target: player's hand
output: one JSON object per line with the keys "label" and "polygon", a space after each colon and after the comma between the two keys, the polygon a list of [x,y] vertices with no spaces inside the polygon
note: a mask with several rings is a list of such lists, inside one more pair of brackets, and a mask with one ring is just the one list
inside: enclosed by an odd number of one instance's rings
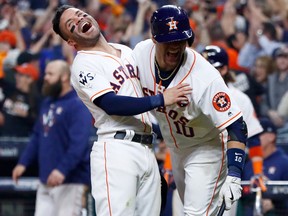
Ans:
{"label": "player's hand", "polygon": [[65,178],[65,177],[59,170],[55,169],[53,170],[52,171],[48,177],[47,181],[47,185],[52,187],[57,186],[63,183]]}
{"label": "player's hand", "polygon": [[225,181],[220,191],[220,197],[218,206],[219,205],[220,207],[224,199],[226,207],[225,210],[227,210],[231,209],[232,204],[240,198],[241,196],[242,189],[241,184],[241,179],[237,177],[229,176],[227,176]]}
{"label": "player's hand", "polygon": [[255,188],[260,187],[262,192],[263,192],[267,191],[267,188],[265,182],[267,181],[267,177],[263,176],[265,175],[260,174],[252,176],[250,180],[251,184],[251,188]]}
{"label": "player's hand", "polygon": [[178,102],[185,104],[189,103],[188,97],[185,95],[187,95],[191,94],[192,90],[192,89],[189,84],[185,83],[182,83],[174,87],[166,89],[163,94],[165,107],[166,106],[171,105]]}
{"label": "player's hand", "polygon": [[25,166],[19,164],[13,169],[12,174],[12,178],[13,180],[17,185],[19,177],[22,176],[23,173],[25,172],[26,168]]}

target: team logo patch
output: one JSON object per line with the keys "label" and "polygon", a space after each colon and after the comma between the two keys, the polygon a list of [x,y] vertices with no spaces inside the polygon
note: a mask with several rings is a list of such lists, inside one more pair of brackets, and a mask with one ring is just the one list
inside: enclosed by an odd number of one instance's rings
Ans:
{"label": "team logo patch", "polygon": [[178,21],[174,21],[174,17],[170,17],[171,21],[165,24],[168,26],[169,26],[169,31],[174,30],[172,29],[177,30],[178,29],[177,25],[179,22]]}
{"label": "team logo patch", "polygon": [[220,112],[224,112],[228,110],[231,106],[231,101],[228,95],[224,92],[219,92],[213,97],[213,101],[212,102],[215,109]]}
{"label": "team logo patch", "polygon": [[95,75],[89,72],[88,73],[81,71],[80,71],[79,75],[78,79],[79,77],[79,83],[89,88],[92,88],[92,84],[89,82],[93,80]]}

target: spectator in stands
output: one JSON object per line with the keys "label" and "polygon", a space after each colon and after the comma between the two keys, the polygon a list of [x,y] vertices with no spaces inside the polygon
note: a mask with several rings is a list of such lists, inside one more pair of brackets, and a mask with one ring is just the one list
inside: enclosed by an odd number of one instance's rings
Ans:
{"label": "spectator in stands", "polygon": [[32,53],[29,51],[25,51],[21,52],[17,58],[17,65],[20,65],[25,63],[29,63],[33,65],[37,68],[39,67],[39,61],[38,61],[40,56],[38,56],[40,55],[36,53]]}
{"label": "spectator in stands", "polygon": [[90,147],[88,142],[92,124],[91,114],[80,100],[70,84],[70,69],[68,64],[62,60],[55,60],[47,64],[45,71],[44,82],[42,90],[43,95],[48,97],[43,102],[38,120],[35,125],[34,130],[29,143],[21,156],[19,161],[13,171],[12,176],[13,180],[17,183],[18,179],[25,171],[28,166],[38,161],[40,183],[37,192],[35,216],[59,216],[74,215],[81,216],[82,204],[84,193],[90,182],[90,172],[89,159]]}
{"label": "spectator in stands", "polygon": [[268,90],[267,81],[268,83],[268,76],[274,72],[274,65],[273,58],[268,56],[261,56],[257,58],[253,67],[250,71],[250,73],[252,77],[256,82],[256,89],[261,89],[261,94],[256,95],[255,100],[253,104],[257,113],[258,116],[261,116],[260,108],[260,104],[262,100],[265,100],[265,94]]}
{"label": "spectator in stands", "polygon": [[27,137],[32,133],[32,129],[37,116],[39,105],[40,99],[37,88],[37,81],[39,77],[39,73],[37,69],[33,65],[29,64],[23,64],[16,67],[15,70],[15,79],[16,81],[15,85],[7,85],[4,89],[4,94],[5,98],[1,107],[0,115],[3,119],[2,125],[0,122],[0,132],[2,136],[6,136]]}
{"label": "spectator in stands", "polygon": [[274,72],[274,66],[272,57],[266,56],[261,56],[257,58],[256,57],[255,63],[253,67],[250,72],[257,82],[260,83],[265,89],[267,86],[267,84],[268,76]]}
{"label": "spectator in stands", "polygon": [[281,118],[277,112],[277,108],[282,98],[286,91],[288,91],[288,46],[286,45],[275,50],[274,55],[274,57],[276,65],[276,71],[270,75],[269,75],[267,84],[268,84],[267,88],[268,90],[263,101],[261,103],[261,115],[264,116],[268,116],[277,127],[281,127],[284,125],[285,121]]}
{"label": "spectator in stands", "polygon": [[247,0],[248,15],[246,16],[249,23],[249,34],[248,39],[243,47],[239,52],[238,61],[239,65],[243,67],[250,68],[252,67],[257,57],[265,55],[272,56],[273,50],[284,44],[279,41],[277,33],[276,26],[272,21],[270,17],[265,13],[265,5],[266,1]]}
{"label": "spectator in stands", "polygon": [[2,30],[4,31],[0,31],[0,77],[1,79],[5,77],[5,74],[3,68],[3,64],[5,59],[8,55],[9,52],[11,52],[11,50],[15,48],[16,44],[16,37],[14,33],[10,31],[6,30]]}
{"label": "spectator in stands", "polygon": [[[40,74],[40,78],[43,79],[45,69],[47,62],[58,59],[69,60],[66,58],[64,58],[64,54],[62,50],[63,46],[62,45],[62,41],[60,37],[54,33],[52,29],[47,30],[43,35],[41,35],[40,39],[36,41],[31,44],[30,52],[39,54]],[[74,57],[74,53],[71,50],[70,54]]]}
{"label": "spectator in stands", "polygon": [[[246,70],[245,68],[239,66],[237,62],[238,56],[238,51],[234,48],[229,47],[227,43],[227,40],[224,33],[223,28],[222,30],[223,22],[220,26],[220,22],[216,22],[208,31],[209,32],[209,36],[211,40],[211,45],[215,45],[220,47],[226,50],[227,53],[229,58],[229,65],[228,65],[234,77],[235,81],[233,84],[233,86],[248,95],[252,102],[255,109],[256,113],[259,113],[259,110],[257,106],[257,100],[256,98],[264,93],[263,89],[255,80]],[[226,29],[225,31],[227,35],[229,31]],[[225,26],[227,25],[226,23]]]}
{"label": "spectator in stands", "polygon": [[0,49],[1,51],[1,61],[0,59],[1,65],[0,76],[1,78],[1,73],[9,83],[11,76],[13,80],[14,73],[11,69],[16,66],[16,61],[17,57],[21,51],[25,50],[25,45],[21,31],[22,24],[23,20],[21,14],[19,10],[15,5],[16,1],[4,1],[0,8],[1,19],[1,23],[5,23],[5,25],[1,25],[1,30],[0,37],[1,42],[6,42],[6,46],[2,44]]}
{"label": "spectator in stands", "polygon": [[[15,80],[14,71],[16,66],[19,66],[23,64],[30,64],[34,66],[38,71],[39,69],[39,61],[40,55],[38,54],[34,54],[28,51],[22,51],[24,52],[19,52],[16,57],[16,59],[14,55],[15,61],[15,63],[12,63],[9,67],[7,64],[8,58],[10,58],[9,53],[8,56],[5,58],[4,63],[5,81],[6,82],[10,85],[15,85]],[[10,59],[9,61],[11,62]],[[38,81],[39,83],[39,80]]]}
{"label": "spectator in stands", "polygon": [[227,43],[227,47],[223,46],[223,42],[219,44],[220,41],[217,42],[215,45],[217,45],[217,44],[223,48],[228,52],[229,59],[229,68],[233,70],[235,70],[247,72],[249,68],[246,68],[239,66],[238,61],[237,62],[238,58],[239,51],[244,45],[247,40],[247,24],[245,19],[242,14],[241,14],[237,8],[236,3],[236,1],[226,1],[223,9],[223,13],[220,20],[221,28],[225,37],[225,42]]}
{"label": "spectator in stands", "polygon": [[151,33],[150,32],[150,19],[152,14],[157,8],[158,7],[156,3],[150,0],[145,0],[147,1],[138,1],[138,8],[135,20],[132,26],[132,34],[130,40],[130,48],[134,48],[137,43],[143,40],[150,38]]}
{"label": "spectator in stands", "polygon": [[288,119],[288,90],[283,96],[278,106],[277,111],[279,115],[283,118]]}
{"label": "spectator in stands", "polygon": [[[287,167],[288,160],[288,156],[284,153],[282,149],[278,148],[276,142],[277,135],[277,131],[275,125],[267,118],[261,118],[260,123],[263,128],[263,132],[260,136],[261,145],[263,150],[264,166],[264,171],[263,169],[264,174],[268,180],[283,180],[288,181],[288,165]],[[274,210],[279,211],[279,210],[283,211],[285,209],[287,215],[288,205],[287,200],[279,201],[268,199],[263,199],[264,212],[272,211]],[[245,180],[250,180],[253,175],[253,171],[251,161],[248,161],[244,167],[242,179]],[[252,215],[253,208],[253,204],[246,203],[248,206],[245,205],[245,210],[246,212],[242,215],[248,216]]]}

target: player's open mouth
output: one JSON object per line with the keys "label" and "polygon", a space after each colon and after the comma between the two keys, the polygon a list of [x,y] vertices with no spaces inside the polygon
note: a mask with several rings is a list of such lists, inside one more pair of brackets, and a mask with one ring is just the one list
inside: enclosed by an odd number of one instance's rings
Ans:
{"label": "player's open mouth", "polygon": [[172,57],[176,58],[179,54],[179,51],[168,51],[167,54],[168,57]]}
{"label": "player's open mouth", "polygon": [[87,22],[84,22],[84,23],[81,28],[82,33],[86,33],[92,26],[92,24]]}

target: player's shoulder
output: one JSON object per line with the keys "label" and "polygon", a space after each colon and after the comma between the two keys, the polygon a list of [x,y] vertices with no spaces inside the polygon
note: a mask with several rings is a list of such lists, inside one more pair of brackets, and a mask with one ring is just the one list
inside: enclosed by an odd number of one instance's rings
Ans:
{"label": "player's shoulder", "polygon": [[108,44],[118,49],[126,50],[131,51],[132,49],[126,45],[118,43],[113,43],[109,42]]}
{"label": "player's shoulder", "polygon": [[71,68],[72,72],[75,70],[83,69],[86,67],[97,67],[97,62],[101,62],[100,58],[101,60],[102,54],[98,55],[98,52],[93,52],[89,51],[91,52],[77,52],[76,56],[74,58]]}
{"label": "player's shoulder", "polygon": [[108,44],[119,50],[121,50],[122,54],[128,55],[126,54],[131,54],[132,50],[131,48],[123,44],[115,43],[110,43]]}
{"label": "player's shoulder", "polygon": [[133,48],[133,52],[140,52],[144,50],[144,49],[146,50],[153,47],[154,45],[153,41],[151,39],[147,39],[143,41],[142,41],[137,44],[136,45],[134,49]]}
{"label": "player's shoulder", "polygon": [[202,80],[200,79],[205,80],[205,83],[209,83],[209,81],[212,82],[213,80],[218,78],[221,77],[218,71],[203,57],[200,53],[195,50],[191,48],[186,48],[187,58],[187,60],[186,61],[193,66],[191,75],[198,78],[196,79]]}
{"label": "player's shoulder", "polygon": [[240,99],[242,100],[240,101],[246,102],[250,102],[251,100],[248,95],[237,88],[231,83],[229,83],[227,84],[230,90],[233,94],[236,97]]}

